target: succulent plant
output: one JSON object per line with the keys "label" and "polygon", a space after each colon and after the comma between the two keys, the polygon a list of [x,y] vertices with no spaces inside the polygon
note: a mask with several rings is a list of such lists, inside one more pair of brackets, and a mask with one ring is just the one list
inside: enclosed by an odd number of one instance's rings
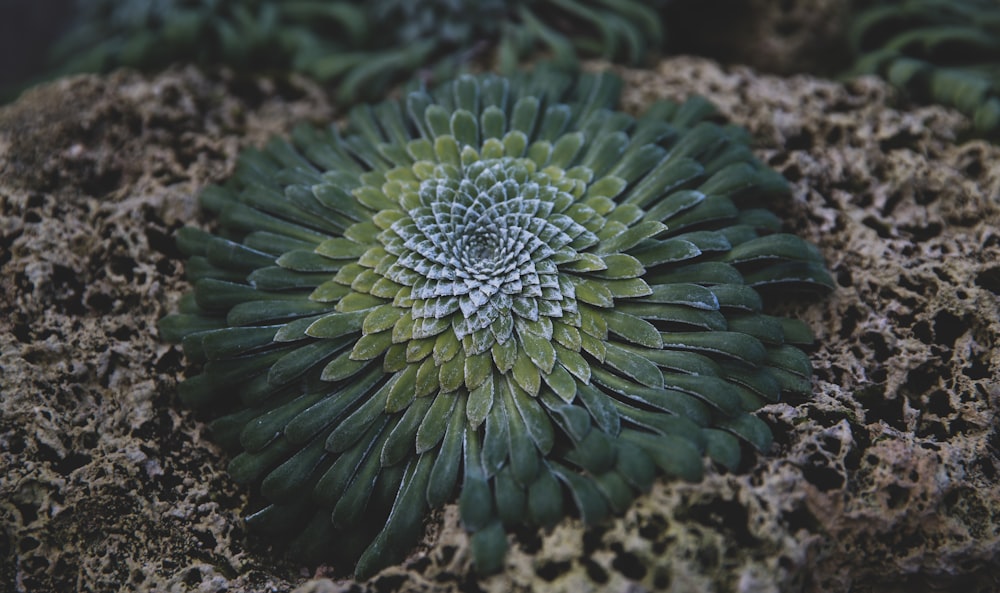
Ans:
{"label": "succulent plant", "polygon": [[858,15],[850,27],[850,43],[859,57],[852,74],[878,73],[917,100],[944,104],[958,109],[972,118],[974,131],[983,136],[996,136],[1000,131],[1000,4],[992,0],[905,0],[879,3]]}
{"label": "succulent plant", "polygon": [[348,46],[359,44],[367,33],[365,15],[360,2],[342,2],[315,0],[280,2],[263,0],[77,0],[75,24],[52,52],[60,72],[101,71],[126,65],[147,70],[162,68],[176,62],[208,64],[227,64],[238,68],[265,71],[269,69],[287,69],[298,56],[317,52],[318,46],[330,52],[343,49],[329,40],[335,39]]}
{"label": "succulent plant", "polygon": [[549,50],[557,61],[572,63],[582,54],[637,63],[662,41],[660,17],[655,8],[664,0],[647,3],[634,0],[314,0],[279,1],[271,0],[78,0],[78,23],[54,51],[57,73],[107,70],[120,65],[155,70],[175,62],[233,66],[245,70],[296,70],[326,82],[335,82],[339,99],[344,102],[383,97],[390,85],[419,70],[441,78],[449,77],[475,58],[496,48],[503,68],[511,71],[518,62],[540,50]]}
{"label": "succulent plant", "polygon": [[179,384],[181,401],[212,410],[214,438],[236,453],[228,468],[236,482],[258,486],[262,505],[246,522],[259,533],[288,536],[298,558],[356,560],[360,577],[401,559],[420,536],[428,511],[456,498],[479,571],[499,570],[507,544],[505,530],[521,524],[549,526],[574,513],[590,524],[627,508],[635,495],[649,488],[657,472],[698,481],[706,456],[723,468],[737,469],[747,449],[768,450],[772,433],[752,412],[786,392],[810,392],[810,360],[797,346],[813,339],[804,323],[763,313],[761,292],[770,287],[831,287],[817,249],[782,230],[776,215],[761,207],[788,192],[782,178],[753,159],[744,130],[711,122],[715,109],[703,99],[656,104],[641,119],[613,110],[621,82],[607,74],[572,75],[544,69],[514,76],[465,76],[431,91],[414,90],[404,100],[356,107],[345,129],[297,127],[290,141],[278,139],[242,155],[234,178],[201,193],[201,204],[219,220],[216,234],[185,227],[177,235],[194,289],[159,327],[164,339],[182,342],[186,357],[201,370]]}

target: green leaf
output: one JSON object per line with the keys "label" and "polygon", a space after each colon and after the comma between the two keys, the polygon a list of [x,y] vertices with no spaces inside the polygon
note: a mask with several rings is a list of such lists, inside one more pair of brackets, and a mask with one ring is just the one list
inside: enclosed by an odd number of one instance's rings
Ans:
{"label": "green leaf", "polygon": [[[527,332],[521,332],[519,336],[524,351],[531,360],[543,373],[547,374],[551,372],[556,360],[556,352],[550,341],[533,333]],[[515,362],[514,371],[515,377],[519,371],[517,362]],[[537,387],[534,392],[537,393]]]}
{"label": "green leaf", "polygon": [[389,304],[379,306],[367,313],[364,318],[362,329],[365,334],[372,334],[381,332],[394,327],[407,311],[405,309]]}
{"label": "green leaf", "polygon": [[338,282],[331,280],[319,284],[312,292],[309,296],[309,300],[325,303],[335,302],[350,293],[350,288]]}
{"label": "green leaf", "polygon": [[784,329],[780,321],[776,317],[760,314],[753,315],[734,315],[727,318],[729,331],[745,333],[769,345],[781,345],[784,340]]}
{"label": "green leaf", "polygon": [[[440,389],[439,375],[441,370],[434,364],[433,358],[425,358],[419,365],[414,386],[415,397],[423,397],[431,395]],[[416,362],[411,362],[408,364],[416,364]]]}
{"label": "green leaf", "polygon": [[565,455],[565,459],[592,474],[600,474],[609,470],[615,462],[616,452],[613,441],[601,430],[591,430],[586,436],[577,443],[575,447],[569,450]]}
{"label": "green leaf", "polygon": [[797,375],[807,380],[811,377],[812,373],[811,363],[807,355],[801,350],[793,346],[788,345],[768,347],[766,356],[768,364],[778,368]]}
{"label": "green leaf", "polygon": [[483,444],[482,461],[483,467],[487,474],[492,476],[503,467],[507,460],[510,448],[508,411],[501,390],[506,388],[505,382],[498,378],[494,383],[496,395],[485,421],[485,428]]}
{"label": "green leaf", "polygon": [[531,397],[516,386],[508,383],[508,392],[512,397],[512,401],[506,402],[509,410],[512,403],[523,420],[526,430],[532,441],[543,455],[547,455],[553,447],[555,440],[555,434],[550,420],[535,398]]}
{"label": "green leaf", "polygon": [[615,471],[621,475],[623,479],[636,489],[646,493],[652,486],[655,476],[655,465],[652,459],[641,448],[626,441],[620,439],[617,443],[618,452],[616,456],[616,462]]}
{"label": "green leaf", "polygon": [[459,398],[453,393],[442,393],[433,398],[431,406],[419,427],[416,437],[416,454],[422,454],[436,446],[444,436],[446,428],[450,423],[451,414],[455,407],[455,403]]}
{"label": "green leaf", "polygon": [[634,498],[632,491],[627,482],[617,472],[609,471],[598,476],[596,480],[596,484],[611,508],[616,513],[624,513],[628,508]]}
{"label": "green leaf", "polygon": [[668,239],[658,241],[654,240],[641,243],[629,253],[647,268],[652,268],[662,264],[679,262],[692,259],[703,253],[694,243],[681,239]]}
{"label": "green leaf", "polygon": [[[667,304],[641,303],[622,303],[615,309],[620,313],[649,320],[660,321],[666,321],[705,329],[713,331],[725,331],[729,326],[726,317],[717,311],[698,309],[685,306],[676,306]],[[658,344],[657,348],[662,347],[662,337]]]}
{"label": "green leaf", "polygon": [[472,428],[478,427],[487,417],[493,404],[495,389],[495,375],[491,373],[480,386],[470,391],[468,399],[467,412],[468,420]]}
{"label": "green leaf", "polygon": [[502,569],[508,545],[505,532],[500,521],[496,520],[481,529],[475,531],[470,540],[475,567],[478,573],[486,575],[496,573]]}
{"label": "green leaf", "polygon": [[[316,338],[337,338],[358,333],[362,330],[364,320],[370,311],[366,309],[347,313],[331,313],[317,318],[304,329],[304,333],[308,336]],[[286,326],[285,330],[279,331],[277,339],[284,339],[295,337],[290,327]]]}
{"label": "green leaf", "polygon": [[271,366],[268,373],[268,383],[274,386],[282,386],[298,378],[347,346],[351,338],[337,340],[323,340],[300,347],[284,355]]}
{"label": "green leaf", "polygon": [[604,317],[607,322],[609,331],[632,343],[650,348],[662,348],[663,342],[659,332],[652,324],[640,318],[624,312],[619,308],[606,313]]}
{"label": "green leaf", "polygon": [[231,328],[216,329],[197,333],[187,339],[187,343],[197,339],[202,355],[211,360],[216,360],[236,356],[244,352],[271,344],[280,326],[265,326],[261,327]]}
{"label": "green leaf", "polygon": [[241,303],[231,308],[226,317],[226,323],[232,326],[246,326],[260,324],[265,322],[286,321],[301,317],[310,316],[332,311],[332,307],[324,303],[316,302],[304,299],[292,299],[279,301],[253,301]]}
{"label": "green leaf", "polygon": [[461,145],[479,147],[479,134],[478,123],[475,116],[465,109],[458,109],[452,113],[450,120],[450,126],[451,132],[457,142]]}
{"label": "green leaf", "polygon": [[442,392],[451,392],[463,386],[465,379],[465,359],[464,354],[460,353],[439,367],[439,381]]}
{"label": "green leaf", "polygon": [[645,279],[649,285],[679,283],[694,283],[704,285],[716,285],[720,284],[739,285],[743,284],[743,277],[737,269],[731,265],[719,262],[699,262],[655,271],[650,273]]}
{"label": "green leaf", "polygon": [[665,388],[686,392],[698,397],[717,408],[724,414],[731,415],[739,413],[741,409],[739,397],[730,383],[723,379],[715,377],[702,377],[690,375],[673,373],[663,373]]}
{"label": "green leaf", "polygon": [[517,359],[518,349],[516,345],[516,340],[512,339],[508,339],[505,343],[497,342],[492,347],[492,354],[494,362],[498,371],[505,373],[512,369]]}
{"label": "green leaf", "polygon": [[661,334],[665,348],[706,352],[723,355],[755,365],[762,363],[767,355],[765,348],[757,339],[742,333],[713,331],[714,332],[665,332]]}
{"label": "green leaf", "polygon": [[608,366],[645,386],[654,387],[663,387],[663,376],[657,366],[645,358],[609,342],[606,348],[607,356],[605,361]]}
{"label": "green leaf", "polygon": [[568,371],[581,382],[585,383],[589,382],[591,374],[591,366],[584,357],[577,352],[564,348],[558,344],[554,346],[559,363]]}
{"label": "green leaf", "polygon": [[467,389],[474,389],[483,383],[493,371],[493,364],[491,355],[488,351],[482,353],[464,357],[464,383]]}
{"label": "green leaf", "polygon": [[544,381],[552,390],[557,395],[563,400],[567,402],[572,402],[576,395],[577,385],[576,381],[573,377],[562,364],[553,366],[552,372],[543,376]]}
{"label": "green leaf", "polygon": [[539,399],[549,412],[551,417],[559,426],[574,442],[578,442],[585,438],[592,428],[590,416],[586,410],[578,406],[566,404],[549,393],[543,393]]}
{"label": "green leaf", "polygon": [[333,390],[314,404],[304,410],[288,421],[284,428],[284,434],[289,441],[294,444],[303,444],[325,427],[332,424],[351,407],[362,398],[368,396],[382,375],[382,371],[374,366],[359,379],[346,386]]}
{"label": "green leaf", "polygon": [[[707,425],[711,417],[710,409],[704,402],[693,395],[678,390],[661,388],[651,388],[638,385],[602,369],[594,369],[594,376],[595,382],[609,389],[634,401],[660,409],[666,412],[683,416],[690,419],[700,425]],[[738,402],[732,408],[738,408]]]}
{"label": "green leaf", "polygon": [[765,259],[781,259],[797,261],[806,261],[815,260],[818,255],[816,249],[795,235],[779,233],[760,237],[735,246],[722,259],[729,263],[738,263],[754,261]]}
{"label": "green leaf", "polygon": [[275,261],[281,267],[300,272],[337,272],[343,264],[313,252],[305,250],[294,250],[285,253]]}
{"label": "green leaf", "polygon": [[463,484],[459,498],[459,509],[462,523],[464,528],[469,531],[476,532],[490,525],[495,520],[494,509],[489,485],[480,458],[479,434],[475,431],[465,431],[463,470],[464,474]]}
{"label": "green leaf", "polygon": [[332,382],[340,381],[348,378],[352,376],[363,369],[374,365],[369,361],[356,361],[350,358],[352,352],[344,352],[325,366],[321,375],[321,380]]}
{"label": "green leaf", "polygon": [[780,397],[781,386],[772,373],[772,369],[766,368],[750,369],[738,363],[723,363],[722,370],[726,379],[741,386],[745,387],[769,402],[776,402]]}
{"label": "green leaf", "polygon": [[340,423],[328,437],[325,444],[326,449],[332,453],[342,452],[357,441],[378,419],[384,416],[385,406],[389,392],[399,377],[398,372],[371,397],[345,419],[343,423]]}
{"label": "green leaf", "polygon": [[327,456],[324,446],[324,438],[316,438],[268,474],[261,483],[261,493],[267,500],[280,503],[286,503],[294,500],[301,491],[311,486],[310,481],[315,471]]}
{"label": "green leaf", "polygon": [[523,389],[532,395],[537,395],[540,385],[541,377],[538,368],[530,358],[527,352],[523,349],[518,349],[514,364],[511,370],[512,375],[516,383]]}
{"label": "green leaf", "polygon": [[791,344],[808,345],[814,343],[815,337],[811,329],[806,323],[799,320],[787,318],[778,318],[783,330],[785,341]]}
{"label": "green leaf", "polygon": [[523,486],[528,486],[533,483],[539,471],[540,463],[538,452],[534,443],[531,439],[529,431],[521,415],[515,407],[509,384],[503,382],[498,385],[502,398],[494,403],[503,405],[495,405],[494,409],[501,409],[505,410],[509,440],[508,444],[511,468],[515,479]]}
{"label": "green leaf", "polygon": [[525,521],[527,509],[527,491],[514,479],[509,464],[498,472],[494,480],[494,495],[498,516],[505,525],[516,525]]}
{"label": "green leaf", "polygon": [[565,271],[580,273],[606,270],[608,266],[604,259],[597,255],[584,252],[580,253],[576,253],[577,259],[565,264],[561,265],[561,269]]}
{"label": "green leaf", "polygon": [[548,528],[554,526],[563,516],[562,502],[563,498],[559,484],[547,466],[543,466],[539,472],[536,479],[528,486],[528,511],[532,520],[542,526]]}
{"label": "green leaf", "polygon": [[206,278],[197,281],[194,286],[195,299],[199,307],[208,310],[227,309],[240,303],[248,301],[273,300],[286,300],[288,296],[281,293],[266,292],[244,284],[223,281],[210,278]]}
{"label": "green leaf", "polygon": [[246,451],[233,458],[228,465],[227,470],[237,484],[248,484],[260,479],[264,474],[273,468],[290,454],[293,446],[284,440],[274,440],[264,448],[255,452]]}
{"label": "green leaf", "polygon": [[771,432],[767,425],[757,417],[749,414],[742,414],[734,417],[722,420],[718,424],[718,428],[726,430],[730,432],[751,445],[760,452],[765,453],[770,449],[773,439]]}
{"label": "green leaf", "polygon": [[583,146],[584,142],[584,134],[577,132],[562,135],[554,144],[549,162],[550,165],[564,169],[569,168]]}
{"label": "green leaf", "polygon": [[[679,190],[668,195],[647,210],[643,220],[654,220],[663,222],[669,225],[669,219],[678,213],[693,207],[702,202],[705,198],[705,194],[699,191],[691,190]],[[698,173],[702,169],[696,162]],[[694,167],[690,170],[695,171]]]}
{"label": "green leaf", "polygon": [[711,291],[717,299],[720,307],[725,308],[729,308],[752,312],[759,312],[763,306],[759,293],[750,286],[739,284],[718,284],[711,287]]}
{"label": "green leaf", "polygon": [[381,464],[386,467],[401,464],[409,458],[413,457],[417,432],[428,411],[433,403],[434,398],[420,398],[414,400],[406,409],[402,416],[392,429],[381,451]]}
{"label": "green leaf", "polygon": [[609,510],[599,490],[589,478],[578,474],[558,463],[551,462],[550,465],[552,473],[566,485],[580,513],[582,520],[589,525],[593,525],[602,521],[608,516]]}
{"label": "green leaf", "polygon": [[462,449],[465,439],[465,419],[466,413],[463,398],[459,397],[455,407],[451,413],[445,433],[433,465],[427,491],[427,503],[432,507],[440,506],[449,500],[454,490],[462,460]]}
{"label": "green leaf", "polygon": [[744,272],[743,276],[746,283],[752,286],[759,286],[775,284],[800,284],[813,285],[826,290],[832,290],[837,286],[822,263],[810,262],[785,262],[770,265],[756,270]]}
{"label": "green leaf", "polygon": [[644,240],[658,235],[667,230],[667,226],[657,221],[651,221],[647,220],[639,223],[620,233],[608,239],[602,240],[597,246],[595,251],[599,254],[608,254],[626,251],[637,245]]}
{"label": "green leaf", "polygon": [[[646,177],[629,192],[626,201],[644,208],[659,197],[667,195],[674,189],[688,182],[701,176],[704,167],[692,159],[671,157],[661,161]],[[682,207],[670,202],[668,197],[657,204],[666,202],[672,205],[663,208],[654,215],[645,217],[649,220],[665,220]],[[650,213],[654,210],[646,208]]]}
{"label": "green leaf", "polygon": [[394,414],[404,410],[415,400],[415,384],[418,366],[414,364],[410,364],[404,369],[396,373],[393,377],[394,381],[392,386],[389,391],[386,402],[385,413]]}
{"label": "green leaf", "polygon": [[617,435],[620,429],[620,418],[617,410],[607,395],[590,385],[578,385],[578,396],[602,432],[611,435]]}
{"label": "green leaf", "polygon": [[613,295],[609,289],[601,283],[571,275],[569,277],[575,288],[576,298],[585,303],[605,308],[614,306]]}
{"label": "green leaf", "polygon": [[739,443],[737,439],[730,433],[715,429],[707,428],[703,429],[706,440],[706,451],[712,460],[718,463],[730,471],[735,471],[739,465],[741,454]]}
{"label": "green leaf", "polygon": [[655,435],[631,429],[624,429],[621,436],[627,441],[638,447],[652,459],[654,463],[670,476],[675,476],[691,482],[700,481],[703,471],[701,453],[689,440],[673,435]]}
{"label": "green leaf", "polygon": [[370,360],[379,356],[392,345],[391,335],[391,331],[384,331],[376,334],[363,335],[356,343],[351,354],[351,358],[357,361]]}
{"label": "green leaf", "polygon": [[[603,255],[601,258],[605,265],[605,269],[594,274],[603,278],[620,279],[637,278],[644,273],[645,269],[639,261],[633,256],[621,253]],[[648,295],[648,289],[643,293]]]}
{"label": "green leaf", "polygon": [[355,572],[361,578],[365,578],[387,563],[401,562],[408,548],[415,544],[422,531],[423,517],[428,509],[425,494],[431,471],[432,456],[421,456],[415,460],[411,460],[407,467],[386,524],[359,559]]}

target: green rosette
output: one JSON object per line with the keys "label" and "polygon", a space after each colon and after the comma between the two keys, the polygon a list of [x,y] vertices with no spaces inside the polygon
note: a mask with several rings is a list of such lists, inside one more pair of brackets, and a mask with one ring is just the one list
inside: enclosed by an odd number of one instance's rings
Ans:
{"label": "green rosette", "polygon": [[714,108],[702,99],[656,104],[640,119],[614,110],[621,82],[609,74],[569,74],[543,69],[510,77],[470,76],[394,101],[354,108],[344,129],[298,126],[290,137],[244,153],[232,180],[204,190],[200,203],[219,221],[216,234],[185,227],[177,236],[194,289],[159,326],[163,338],[180,343],[197,372],[179,385],[182,402],[210,410],[214,438],[236,454],[228,466],[235,480],[253,487],[264,503],[246,519],[257,532],[288,539],[297,559],[354,561],[360,578],[402,560],[422,534],[429,511],[457,498],[477,569],[485,574],[502,568],[509,530],[523,524],[549,527],[572,515],[592,524],[623,510],[660,475],[700,480],[708,459],[720,468],[737,469],[749,450],[767,451],[772,433],[753,412],[787,392],[810,392],[810,361],[798,346],[813,340],[804,323],[763,313],[761,289],[833,287],[815,246],[782,231],[779,219],[763,207],[788,193],[784,180],[753,158],[743,129],[713,123]]}

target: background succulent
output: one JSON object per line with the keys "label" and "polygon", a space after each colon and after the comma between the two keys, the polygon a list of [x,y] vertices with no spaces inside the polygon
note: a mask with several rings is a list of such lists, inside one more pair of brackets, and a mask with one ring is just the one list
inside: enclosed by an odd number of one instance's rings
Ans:
{"label": "background succulent", "polygon": [[154,70],[175,62],[228,65],[257,72],[268,69],[301,71],[324,81],[336,82],[338,96],[344,102],[383,96],[391,84],[420,69],[444,78],[496,48],[501,65],[507,70],[540,50],[551,53],[555,60],[568,63],[586,56],[638,63],[663,40],[658,8],[664,0],[648,3],[635,0],[293,0],[78,0],[78,23],[54,51],[57,74],[84,71],[104,71],[121,65]]}
{"label": "background succulent", "polygon": [[897,0],[878,3],[857,15],[849,31],[851,45],[859,57],[853,73],[878,73],[918,100],[941,103],[956,108],[972,117],[975,131],[983,135],[995,136],[1000,130],[1000,4],[993,0]]}
{"label": "background succulent", "polygon": [[428,510],[457,497],[479,571],[498,570],[506,548],[505,526],[552,525],[571,513],[590,523],[626,509],[635,494],[649,487],[657,470],[693,481],[702,475],[704,454],[725,468],[737,468],[743,447],[767,450],[771,432],[752,412],[786,392],[810,391],[810,361],[796,345],[813,339],[803,323],[764,314],[758,286],[832,286],[815,248],[789,234],[763,205],[787,192],[782,178],[752,158],[743,130],[710,122],[714,110],[705,100],[657,104],[640,119],[613,110],[621,83],[610,75],[573,75],[544,70],[524,75],[463,77],[432,92],[412,91],[405,101],[355,107],[345,130],[298,127],[289,141],[277,140],[242,155],[235,177],[202,193],[201,202],[220,221],[217,235],[186,227],[177,235],[194,289],[159,327],[164,339],[182,341],[186,357],[202,369],[180,384],[181,400],[220,415],[211,425],[214,438],[236,453],[229,470],[237,481],[258,486],[263,507],[247,519],[252,529],[293,537],[292,548],[302,558],[356,557],[359,576],[401,559],[421,533]]}
{"label": "background succulent", "polygon": [[52,53],[61,72],[104,71],[116,67],[127,66],[150,70],[160,69],[174,63],[226,64],[238,68],[252,68],[256,71],[287,68],[301,56],[322,51],[341,51],[341,44],[348,46],[360,44],[367,33],[365,15],[360,2],[340,2],[317,0],[299,0],[288,2],[260,0],[76,0],[76,22]]}

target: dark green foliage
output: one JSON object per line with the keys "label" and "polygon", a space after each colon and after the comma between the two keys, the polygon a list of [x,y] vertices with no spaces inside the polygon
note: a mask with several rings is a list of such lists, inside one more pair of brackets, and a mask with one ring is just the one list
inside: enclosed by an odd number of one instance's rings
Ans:
{"label": "dark green foliage", "polygon": [[979,135],[995,137],[1000,133],[1000,4],[994,0],[904,0],[879,3],[858,15],[850,27],[850,42],[858,57],[853,73],[877,73],[919,101],[940,103],[958,109],[972,118],[974,130]]}
{"label": "dark green foliage", "polygon": [[202,205],[219,219],[218,236],[187,228],[177,236],[195,289],[180,311],[160,322],[163,338],[182,342],[187,357],[202,370],[179,386],[182,401],[212,410],[216,437],[236,454],[229,467],[236,480],[258,487],[266,505],[247,519],[258,532],[288,537],[303,561],[337,557],[354,562],[361,577],[402,558],[420,536],[428,510],[456,497],[478,568],[486,572],[500,569],[507,544],[504,529],[523,523],[547,527],[572,514],[592,523],[623,510],[660,473],[688,480],[700,480],[705,455],[724,468],[737,469],[747,450],[767,451],[772,434],[752,412],[786,392],[810,392],[809,358],[795,346],[812,340],[803,323],[765,315],[757,288],[832,287],[816,248],[780,230],[780,223],[763,207],[788,192],[782,178],[752,158],[744,130],[711,122],[714,109],[703,100],[657,104],[640,120],[614,110],[620,82],[608,75],[575,75],[544,70],[512,77],[464,77],[430,92],[414,91],[403,101],[355,107],[346,130],[299,127],[292,137],[243,154],[235,178],[202,194]]}
{"label": "dark green foliage", "polygon": [[634,0],[89,0],[78,0],[79,22],[54,53],[57,72],[102,71],[123,65],[152,71],[179,62],[229,66],[254,72],[295,70],[337,85],[338,97],[345,102],[383,97],[391,84],[418,70],[437,77],[450,76],[467,64],[497,49],[502,70],[509,71],[539,50],[551,53],[554,59],[568,65],[583,56],[638,63],[663,40],[657,0],[651,3]]}

